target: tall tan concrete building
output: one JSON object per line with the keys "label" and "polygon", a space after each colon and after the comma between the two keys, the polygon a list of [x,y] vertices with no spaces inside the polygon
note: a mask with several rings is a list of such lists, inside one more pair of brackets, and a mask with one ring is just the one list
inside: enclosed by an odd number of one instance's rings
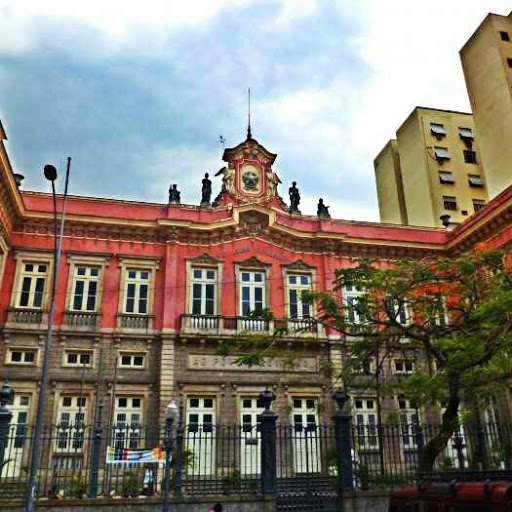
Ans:
{"label": "tall tan concrete building", "polygon": [[480,162],[480,156],[472,114],[420,107],[416,107],[397,131],[397,139],[389,141],[374,161],[381,222],[438,227],[442,226],[441,216],[450,215],[450,222],[460,223],[473,213],[482,209],[488,198],[487,188]]}
{"label": "tall tan concrete building", "polygon": [[460,54],[468,92],[472,108],[490,197],[494,197],[512,183],[512,13],[507,16],[489,14],[461,50]]}

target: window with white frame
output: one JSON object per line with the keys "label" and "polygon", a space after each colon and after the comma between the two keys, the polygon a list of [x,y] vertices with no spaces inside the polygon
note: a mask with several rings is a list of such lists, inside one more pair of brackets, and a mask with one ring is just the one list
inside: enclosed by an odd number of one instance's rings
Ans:
{"label": "window with white frame", "polygon": [[420,421],[419,412],[413,405],[410,399],[406,398],[400,394],[397,398],[401,429],[402,433],[402,441],[405,448],[413,449],[417,447],[416,437],[418,425]]}
{"label": "window with white frame", "polygon": [[149,290],[151,271],[131,268],[126,269],[125,288],[124,313],[131,314],[149,314]]}
{"label": "window with white frame", "polygon": [[376,361],[374,357],[368,358],[361,358],[356,356],[352,356],[350,362],[350,369],[351,373],[358,375],[374,375],[376,371]]}
{"label": "window with white frame", "polygon": [[346,318],[352,323],[362,323],[364,320],[361,314],[357,310],[357,303],[360,298],[366,294],[365,290],[363,288],[350,284],[345,284],[343,288],[343,306],[344,304]]}
{"label": "window with white frame", "polygon": [[120,352],[118,360],[118,364],[119,368],[143,369],[146,365],[146,354],[137,352]]}
{"label": "window with white frame", "polygon": [[115,400],[114,421],[114,443],[116,449],[136,449],[140,448],[141,440],[141,424],[143,420],[143,399],[139,396],[116,396]]}
{"label": "window with white frame", "polygon": [[394,374],[412,374],[415,369],[415,361],[408,359],[392,359],[392,370]]}
{"label": "window with white frame", "polygon": [[386,300],[386,305],[389,310],[391,314],[391,318],[395,320],[402,325],[406,325],[408,321],[408,317],[406,304],[402,301],[394,300],[390,296]]}
{"label": "window with white frame", "polygon": [[216,295],[217,283],[217,269],[210,268],[192,267],[191,286],[192,286],[191,301],[191,306],[190,310],[193,315],[217,315],[217,299]]}
{"label": "window with white frame", "polygon": [[288,315],[290,319],[306,319],[311,318],[312,314],[311,303],[303,297],[303,293],[311,291],[312,279],[310,274],[288,274],[287,278],[288,292]]}
{"label": "window with white frame", "polygon": [[37,363],[38,348],[12,347],[8,347],[6,355],[6,364],[20,365],[35,366]]}
{"label": "window with white frame", "polygon": [[66,349],[64,352],[64,358],[63,365],[69,367],[92,367],[93,363],[93,350],[86,350]]}
{"label": "window with white frame", "polygon": [[84,424],[86,420],[88,400],[85,396],[70,395],[60,396],[58,405],[57,416],[57,435],[55,448],[57,452],[81,452],[84,447]]}
{"label": "window with white frame", "polygon": [[71,311],[95,312],[97,308],[99,286],[100,274],[100,267],[95,266],[77,265],[74,267],[73,278],[73,282],[71,306]]}
{"label": "window with white frame", "polygon": [[369,448],[374,449],[379,447],[377,424],[377,402],[375,398],[359,397],[353,398],[353,406],[355,423],[357,430],[357,441],[360,448]]}
{"label": "window with white frame", "polygon": [[240,277],[239,287],[240,291],[240,309],[241,315],[245,316],[254,311],[260,311],[266,308],[265,293],[265,271],[240,270]]}
{"label": "window with white frame", "polygon": [[38,309],[43,307],[44,297],[48,275],[49,265],[46,263],[38,263],[22,262],[19,284],[18,300],[16,301],[16,305],[21,308],[31,308]]}

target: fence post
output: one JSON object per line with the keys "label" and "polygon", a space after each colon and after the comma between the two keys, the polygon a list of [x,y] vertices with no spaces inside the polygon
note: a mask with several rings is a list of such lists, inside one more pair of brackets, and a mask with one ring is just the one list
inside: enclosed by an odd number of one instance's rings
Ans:
{"label": "fence post", "polygon": [[0,392],[0,476],[4,463],[4,457],[9,437],[10,422],[13,415],[11,411],[7,409],[6,404],[12,402],[15,392],[9,385],[6,380]]}
{"label": "fence post", "polygon": [[415,438],[419,457],[420,456],[421,456],[424,450],[424,440],[423,429],[421,425],[418,420],[414,422],[414,430]]}
{"label": "fence post", "polygon": [[340,510],[343,510],[343,490],[353,490],[353,484],[352,448],[351,443],[351,414],[344,410],[344,406],[349,397],[344,391],[338,390],[334,392],[333,397],[337,405],[337,409],[334,414],[333,418],[335,429],[335,442],[336,440],[338,490],[340,502]]}
{"label": "fence post", "polygon": [[478,415],[477,420],[477,451],[476,456],[477,462],[481,467],[478,469],[486,469],[487,465],[487,456],[486,435],[484,427]]}
{"label": "fence post", "polygon": [[455,438],[454,436],[453,444],[455,451],[456,449],[457,454],[457,458],[459,469],[464,469],[465,465],[464,456],[464,449],[466,445],[464,444],[463,439],[459,432],[457,432]]}
{"label": "fence post", "polygon": [[100,455],[102,435],[102,427],[101,420],[102,416],[103,402],[98,405],[97,417],[93,429],[93,437],[91,459],[90,486],[90,498],[97,498],[98,494],[98,483],[99,473]]}
{"label": "fence post", "polygon": [[268,389],[260,393],[259,398],[262,402],[265,409],[259,416],[261,427],[261,465],[262,493],[265,495],[275,495],[277,491],[276,451],[276,428],[277,414],[269,409],[275,398],[275,394]]}
{"label": "fence post", "polygon": [[174,493],[177,498],[182,498],[182,483],[183,461],[184,435],[185,426],[181,424],[177,427],[176,438],[175,468],[174,483]]}

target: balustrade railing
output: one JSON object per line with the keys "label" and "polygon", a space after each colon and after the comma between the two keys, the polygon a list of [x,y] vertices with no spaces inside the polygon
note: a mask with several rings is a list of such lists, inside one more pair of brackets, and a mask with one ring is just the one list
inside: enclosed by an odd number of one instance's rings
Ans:
{"label": "balustrade railing", "polygon": [[7,322],[17,324],[28,324],[37,325],[41,324],[46,313],[42,310],[38,309],[16,308],[10,308],[8,311]]}
{"label": "balustrade railing", "polygon": [[69,327],[78,328],[94,328],[98,327],[101,314],[94,312],[65,312],[64,317],[64,324]]}
{"label": "balustrade railing", "polygon": [[124,314],[118,314],[119,322],[119,327],[123,328],[134,329],[149,329],[153,327],[153,315],[146,315]]}

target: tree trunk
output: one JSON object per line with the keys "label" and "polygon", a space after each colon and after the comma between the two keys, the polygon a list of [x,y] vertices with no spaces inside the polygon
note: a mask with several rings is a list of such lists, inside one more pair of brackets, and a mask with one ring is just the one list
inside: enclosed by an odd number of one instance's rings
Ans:
{"label": "tree trunk", "polygon": [[420,456],[418,464],[418,471],[423,472],[429,472],[433,470],[435,462],[438,456],[446,447],[449,440],[458,426],[458,411],[460,402],[459,393],[459,385],[458,378],[449,380],[449,398],[446,410],[443,414],[442,419],[441,428],[438,434],[428,442]]}

